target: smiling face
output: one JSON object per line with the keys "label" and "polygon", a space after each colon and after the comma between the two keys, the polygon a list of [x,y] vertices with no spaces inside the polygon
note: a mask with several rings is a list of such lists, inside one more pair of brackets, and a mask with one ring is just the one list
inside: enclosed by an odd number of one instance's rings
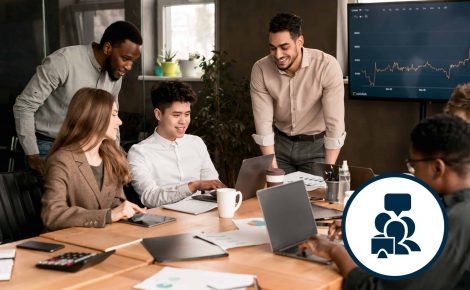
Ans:
{"label": "smiling face", "polygon": [[191,104],[188,102],[179,102],[177,101],[172,103],[170,107],[166,108],[162,113],[158,108],[154,110],[155,115],[158,121],[157,133],[161,136],[168,140],[173,141],[177,138],[183,137],[190,123],[190,108]]}
{"label": "smiling face", "polygon": [[288,30],[274,33],[269,33],[269,40],[270,54],[279,70],[287,71],[293,74],[300,66],[302,55],[301,49],[303,45],[304,41],[303,36],[300,36],[293,40]]}
{"label": "smiling face", "polygon": [[117,80],[123,76],[132,69],[133,64],[140,56],[140,45],[136,44],[128,39],[116,46],[112,47],[110,43],[106,43],[104,47],[104,51],[107,56],[105,60],[104,66],[108,73],[111,79]]}
{"label": "smiling face", "polygon": [[107,139],[116,140],[119,128],[122,124],[122,122],[118,115],[118,112],[116,103],[113,103],[112,111],[111,113],[110,120],[107,131],[106,132],[105,138]]}

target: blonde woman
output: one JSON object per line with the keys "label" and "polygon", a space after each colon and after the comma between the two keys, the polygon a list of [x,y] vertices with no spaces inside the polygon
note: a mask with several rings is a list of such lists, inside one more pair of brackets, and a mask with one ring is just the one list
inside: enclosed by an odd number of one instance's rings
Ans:
{"label": "blonde woman", "polygon": [[70,103],[66,117],[47,159],[46,168],[45,193],[42,199],[42,219],[47,229],[52,230],[76,226],[89,227],[103,227],[107,224],[123,219],[132,217],[135,213],[144,213],[145,210],[130,202],[126,201],[122,186],[130,181],[127,158],[116,142],[118,128],[122,123],[118,115],[117,107],[114,96],[105,90],[90,88],[83,88],[76,92]]}

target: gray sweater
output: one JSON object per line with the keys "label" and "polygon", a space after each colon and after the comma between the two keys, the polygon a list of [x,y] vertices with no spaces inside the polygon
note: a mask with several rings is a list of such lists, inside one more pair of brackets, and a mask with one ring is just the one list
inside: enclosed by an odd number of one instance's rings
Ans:
{"label": "gray sweater", "polygon": [[64,120],[71,99],[75,92],[83,87],[88,87],[104,89],[117,97],[121,87],[122,79],[115,81],[111,80],[107,72],[101,68],[94,55],[92,45],[94,44],[63,47],[45,58],[42,64],[38,66],[36,72],[23,91],[17,98],[13,109],[17,134],[26,155],[39,154],[35,132],[54,138],[56,137]]}

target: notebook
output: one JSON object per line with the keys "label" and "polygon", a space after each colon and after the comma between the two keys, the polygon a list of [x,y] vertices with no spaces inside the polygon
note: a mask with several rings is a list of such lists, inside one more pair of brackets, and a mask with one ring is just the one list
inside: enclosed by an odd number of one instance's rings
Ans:
{"label": "notebook", "polygon": [[187,198],[178,202],[170,204],[163,205],[162,208],[168,209],[181,212],[197,215],[203,213],[207,212],[215,208],[217,208],[217,203],[198,200],[196,200],[191,198]]}
{"label": "notebook", "polygon": [[305,186],[302,180],[286,184],[257,191],[258,200],[265,220],[272,251],[276,254],[304,260],[326,264],[330,264],[332,261],[313,255],[308,255],[298,249],[298,245],[307,240],[309,237],[318,233],[313,213]]}
{"label": "notebook", "polygon": [[204,258],[211,258],[228,256],[228,253],[219,247],[202,239],[198,238],[193,234],[181,234],[177,235],[165,236],[161,237],[147,238],[143,238],[143,244],[145,247],[157,262],[166,262],[197,259]]}
{"label": "notebook", "polygon": [[16,253],[16,249],[0,249],[0,281],[6,281],[11,279],[12,269],[13,271],[14,260]]}

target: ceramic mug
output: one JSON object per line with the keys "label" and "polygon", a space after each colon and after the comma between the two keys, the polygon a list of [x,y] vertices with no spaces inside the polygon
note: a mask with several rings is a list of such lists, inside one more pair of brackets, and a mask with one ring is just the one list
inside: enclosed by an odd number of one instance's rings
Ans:
{"label": "ceramic mug", "polygon": [[[242,195],[240,191],[236,191],[236,189],[230,188],[224,188],[220,189],[217,189],[217,201],[219,216],[221,218],[233,218],[234,214],[239,208],[242,202]],[[236,201],[237,195],[239,198],[237,203]]]}

